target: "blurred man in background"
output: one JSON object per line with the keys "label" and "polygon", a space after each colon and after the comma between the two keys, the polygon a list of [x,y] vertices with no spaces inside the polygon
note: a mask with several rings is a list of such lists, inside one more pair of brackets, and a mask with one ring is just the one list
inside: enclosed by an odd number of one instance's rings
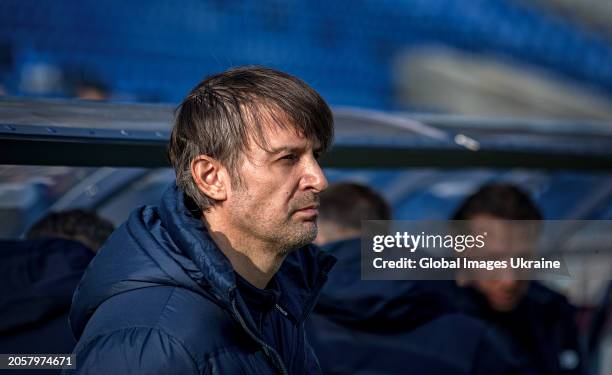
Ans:
{"label": "blurred man in background", "polygon": [[320,246],[328,245],[334,242],[343,242],[349,240],[356,242],[360,241],[362,220],[391,220],[392,215],[390,206],[378,193],[366,186],[355,183],[344,182],[332,185],[321,195],[322,205],[319,217],[320,226],[315,243]]}
{"label": "blurred man in background", "polygon": [[[512,274],[501,274],[493,279],[460,272],[457,276],[458,289],[450,287],[446,292],[449,299],[459,310],[488,322],[495,327],[511,348],[514,356],[519,360],[524,374],[584,374],[584,365],[579,343],[574,308],[564,296],[535,281],[530,281]],[[540,229],[533,226],[543,218],[539,210],[527,194],[515,186],[507,184],[492,184],[483,187],[469,197],[456,211],[453,220],[469,220],[469,227],[476,233],[488,232],[486,252],[496,252],[494,256],[532,256]],[[518,225],[518,221],[537,221],[531,225]]]}
{"label": "blurred man in background", "polygon": [[368,187],[353,183],[339,183],[330,186],[321,196],[318,243],[337,258],[338,262],[329,276],[329,280],[322,292],[309,325],[312,341],[325,374],[356,374],[360,373],[395,374],[514,374],[512,362],[499,341],[485,325],[474,319],[453,312],[438,295],[424,291],[419,281],[379,281],[361,280],[361,244],[360,237],[362,220],[391,220],[391,210],[384,198]]}
{"label": "blurred man in background", "polygon": [[32,225],[25,235],[26,239],[34,239],[47,237],[64,238],[80,242],[86,246],[94,252],[97,252],[114,229],[114,225],[108,221],[102,218],[94,212],[80,209],[50,213]]}
{"label": "blurred man in background", "polygon": [[48,214],[33,225],[26,235],[27,241],[0,241],[0,353],[71,353],[76,343],[68,324],[68,314],[74,290],[85,269],[102,244],[114,229],[113,225],[93,212],[78,209]]}

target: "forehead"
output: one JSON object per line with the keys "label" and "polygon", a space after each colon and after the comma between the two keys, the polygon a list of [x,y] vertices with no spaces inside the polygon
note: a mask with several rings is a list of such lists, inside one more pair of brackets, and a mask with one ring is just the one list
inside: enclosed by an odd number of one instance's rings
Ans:
{"label": "forehead", "polygon": [[532,252],[537,241],[537,237],[534,232],[534,228],[531,222],[526,222],[506,220],[489,215],[484,214],[475,216],[471,219],[470,224],[472,232],[480,234],[486,233],[485,247],[483,251],[488,254],[494,255],[517,255]]}
{"label": "forehead", "polygon": [[529,240],[537,239],[537,230],[536,226],[537,222],[528,220],[508,220],[494,217],[487,215],[478,215],[471,219],[470,220],[470,226],[473,232],[486,232],[497,237],[510,239],[514,238],[518,238],[526,240],[531,239]]}
{"label": "forehead", "polygon": [[249,132],[247,145],[250,152],[259,152],[274,153],[286,148],[299,149],[311,148],[316,149],[321,147],[319,139],[313,138],[309,138],[304,135],[288,116],[267,110],[260,111],[257,121],[257,124],[253,124]]}
{"label": "forehead", "polygon": [[265,139],[267,144],[266,151],[273,152],[278,148],[287,147],[307,147],[318,148],[320,142],[316,139],[312,139],[308,138],[297,130],[295,127],[291,126],[284,127],[276,126],[274,127],[264,127],[263,130]]}

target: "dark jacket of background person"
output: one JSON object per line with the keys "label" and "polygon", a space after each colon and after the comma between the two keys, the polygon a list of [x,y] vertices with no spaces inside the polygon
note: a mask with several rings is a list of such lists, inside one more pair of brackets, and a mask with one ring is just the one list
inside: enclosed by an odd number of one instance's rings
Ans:
{"label": "dark jacket of background person", "polygon": [[334,258],[308,246],[289,255],[274,278],[279,287],[277,300],[269,302],[266,312],[255,320],[236,285],[235,273],[229,262],[211,239],[199,217],[193,217],[185,205],[182,192],[174,185],[164,194],[160,207],[144,207],[136,211],[111,237],[94,260],[77,289],[71,315],[72,328],[79,341],[76,349],[78,374],[112,373],[117,374],[173,373],[180,374],[237,374],[248,368],[248,374],[291,373],[319,373],[317,360],[306,340],[303,326],[326,279],[326,273],[333,264]]}
{"label": "dark jacket of background person", "polygon": [[42,354],[47,353],[71,353],[76,343],[69,328],[68,317],[73,293],[86,267],[94,256],[94,252],[80,243],[71,240],[47,238],[23,241],[0,241],[0,353]]}
{"label": "dark jacket of background person", "polygon": [[587,353],[589,357],[590,371],[591,374],[603,374],[606,368],[612,368],[612,358],[606,357],[605,354],[607,347],[606,342],[612,335],[612,281],[609,281],[607,288],[601,301],[595,310],[591,319],[587,339]]}
{"label": "dark jacket of background person", "polygon": [[576,375],[585,374],[582,351],[578,338],[578,330],[575,320],[575,309],[564,296],[548,288],[537,282],[533,281],[529,286],[527,293],[512,312],[500,312],[492,310],[483,296],[471,288],[461,288],[453,286],[446,292],[449,298],[455,301],[459,310],[490,323],[507,343],[512,351],[514,357],[519,360],[521,367],[521,374],[558,375]]}
{"label": "dark jacket of background person", "polygon": [[328,374],[506,374],[513,373],[512,361],[488,328],[480,322],[464,315],[451,313],[442,300],[433,293],[427,293],[419,288],[418,282],[404,281],[362,281],[360,267],[360,239],[354,239],[331,243],[325,249],[339,259],[332,272],[309,322],[309,333],[324,372]]}

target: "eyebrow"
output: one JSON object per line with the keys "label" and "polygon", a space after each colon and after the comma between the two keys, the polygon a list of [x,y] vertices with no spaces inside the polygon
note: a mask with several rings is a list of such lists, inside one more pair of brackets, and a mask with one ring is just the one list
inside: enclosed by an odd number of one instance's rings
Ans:
{"label": "eyebrow", "polygon": [[[278,154],[285,151],[290,152],[302,152],[308,147],[304,146],[305,147],[299,146],[279,146],[281,147],[272,148],[267,151],[272,154]],[[323,148],[319,145],[316,146],[318,147],[313,147],[313,151],[316,152],[322,152]]]}

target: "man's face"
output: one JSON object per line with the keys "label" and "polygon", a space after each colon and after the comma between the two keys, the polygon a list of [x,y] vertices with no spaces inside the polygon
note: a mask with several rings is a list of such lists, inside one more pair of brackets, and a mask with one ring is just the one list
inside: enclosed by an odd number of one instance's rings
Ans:
{"label": "man's face", "polygon": [[284,129],[274,126],[264,127],[264,135],[268,144],[266,150],[250,139],[250,148],[243,157],[237,172],[240,176],[241,184],[230,188],[226,205],[230,221],[243,237],[269,244],[271,248],[286,252],[312,242],[317,234],[317,221],[319,201],[319,193],[328,187],[327,181],[317,161],[320,151],[319,142],[305,138],[292,129]]}
{"label": "man's face", "polygon": [[[509,221],[487,214],[478,214],[471,218],[471,225],[473,233],[487,233],[486,245],[479,255],[485,258],[509,261],[510,257],[530,257],[533,252],[534,237],[529,233],[531,228],[528,224]],[[492,309],[501,312],[507,312],[513,310],[524,296],[529,284],[529,280],[520,280],[511,268],[506,270],[495,270],[495,277],[477,278],[470,284],[483,295]]]}
{"label": "man's face", "polygon": [[500,312],[508,312],[514,310],[514,309],[522,299],[527,289],[529,281],[525,280],[518,280],[510,278],[504,278],[506,279],[486,280],[475,280],[474,286],[478,291],[484,295],[491,309]]}

